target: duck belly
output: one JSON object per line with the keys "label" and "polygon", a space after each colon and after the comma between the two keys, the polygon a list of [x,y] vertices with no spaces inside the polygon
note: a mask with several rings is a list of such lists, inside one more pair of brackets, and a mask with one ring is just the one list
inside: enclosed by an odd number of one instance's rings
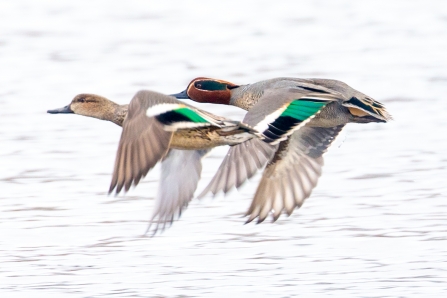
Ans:
{"label": "duck belly", "polygon": [[208,128],[186,129],[182,129],[175,132],[170,144],[170,148],[177,149],[195,150],[202,149],[207,149],[225,145],[235,145],[246,141],[254,137],[253,135],[242,130],[226,131],[216,127],[206,127]]}

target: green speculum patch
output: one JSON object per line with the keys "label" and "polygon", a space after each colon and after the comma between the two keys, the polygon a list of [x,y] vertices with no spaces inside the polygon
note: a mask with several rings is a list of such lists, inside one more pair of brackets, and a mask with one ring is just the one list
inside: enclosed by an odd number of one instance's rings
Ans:
{"label": "green speculum patch", "polygon": [[300,100],[296,100],[292,102],[291,102],[284,112],[280,115],[283,116],[287,116],[295,118],[300,120],[303,121],[315,114],[323,107],[328,103],[326,102],[320,102]]}
{"label": "green speculum patch", "polygon": [[192,122],[197,123],[205,123],[209,122],[195,112],[188,108],[178,108],[180,109],[176,109],[175,112],[181,114],[191,120]]}

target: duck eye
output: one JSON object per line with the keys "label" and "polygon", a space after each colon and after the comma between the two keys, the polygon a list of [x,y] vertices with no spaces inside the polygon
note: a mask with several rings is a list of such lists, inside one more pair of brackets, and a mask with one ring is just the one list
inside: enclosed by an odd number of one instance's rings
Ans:
{"label": "duck eye", "polygon": [[200,83],[196,83],[195,86],[197,88],[202,88],[202,84]]}
{"label": "duck eye", "polygon": [[78,102],[84,103],[85,101],[85,99],[84,98],[80,98],[79,100],[78,98]]}

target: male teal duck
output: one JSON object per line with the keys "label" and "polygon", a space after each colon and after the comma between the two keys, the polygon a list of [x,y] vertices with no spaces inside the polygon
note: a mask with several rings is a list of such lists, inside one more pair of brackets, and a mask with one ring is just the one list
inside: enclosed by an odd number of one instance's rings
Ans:
{"label": "male teal duck", "polygon": [[[210,191],[214,195],[221,191],[225,193],[234,187],[238,188],[247,179],[253,176],[258,168],[251,166],[260,157],[258,148],[264,147],[263,151],[272,156],[268,161],[253,200],[246,214],[249,223],[258,217],[257,223],[263,222],[271,212],[274,222],[284,212],[290,215],[296,207],[300,207],[316,185],[322,172],[323,160],[322,156],[345,125],[351,123],[387,122],[392,118],[382,104],[338,80],[320,79],[277,78],[246,85],[238,85],[222,80],[200,77],[191,81],[183,92],[171,95],[177,98],[193,100],[197,102],[233,105],[249,111],[242,122],[259,131],[264,140],[252,139],[242,144],[231,147],[214,177],[199,197],[201,197]],[[265,150],[265,142],[271,145]]]}
{"label": "male teal duck", "polygon": [[[51,114],[68,113],[78,114],[112,122],[123,127],[115,164],[114,171],[109,193],[116,189],[116,193],[129,190],[132,184],[136,185],[158,161],[161,161],[161,178],[156,200],[156,206],[150,223],[156,223],[154,233],[171,223],[186,208],[196,189],[201,172],[201,160],[211,148],[222,145],[234,145],[255,137],[252,129],[238,122],[214,115],[179,101],[172,97],[149,91],[139,91],[128,105],[119,105],[101,96],[92,94],[80,94],[75,97],[70,104],[60,109],[48,110]],[[262,167],[262,163],[256,166]]]}

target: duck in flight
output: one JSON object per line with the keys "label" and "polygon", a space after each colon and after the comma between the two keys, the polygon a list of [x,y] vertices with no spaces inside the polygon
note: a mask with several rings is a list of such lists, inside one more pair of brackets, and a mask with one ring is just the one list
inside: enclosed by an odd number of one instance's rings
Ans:
{"label": "duck in flight", "polygon": [[322,172],[323,155],[344,126],[349,123],[384,123],[392,119],[383,104],[358,91],[341,81],[324,79],[276,78],[245,85],[238,85],[224,80],[200,77],[191,81],[185,90],[172,96],[181,99],[190,99],[197,102],[230,105],[236,106],[248,111],[242,122],[260,132],[263,138],[255,138],[231,147],[214,177],[199,197],[205,196],[209,191],[214,195],[220,192],[226,193],[234,187],[238,188],[259,169],[251,165],[261,157],[258,153],[265,143],[269,144],[267,155],[272,156],[265,162],[266,167],[246,215],[249,222],[257,218],[258,223],[263,222],[270,213],[273,217],[273,221],[277,220],[282,213],[291,214],[295,208],[299,208],[310,195]]}
{"label": "duck in flight", "polygon": [[[161,175],[159,187],[156,199],[156,206],[150,222],[155,224],[154,233],[163,229],[181,214],[193,197],[201,174],[201,159],[214,147],[224,145],[234,145],[257,137],[254,130],[242,123],[217,116],[184,103],[172,97],[150,91],[139,91],[133,98],[129,105],[119,105],[101,96],[92,94],[80,94],[75,97],[70,104],[60,109],[48,110],[50,114],[77,114],[113,122],[123,128],[118,148],[111,185],[109,191],[118,193],[122,190],[128,191],[132,185],[137,185],[142,177],[146,175],[151,168],[161,161]],[[262,159],[256,166],[260,167],[266,162]],[[265,155],[266,161],[270,156]],[[265,144],[265,149],[270,146]]]}

